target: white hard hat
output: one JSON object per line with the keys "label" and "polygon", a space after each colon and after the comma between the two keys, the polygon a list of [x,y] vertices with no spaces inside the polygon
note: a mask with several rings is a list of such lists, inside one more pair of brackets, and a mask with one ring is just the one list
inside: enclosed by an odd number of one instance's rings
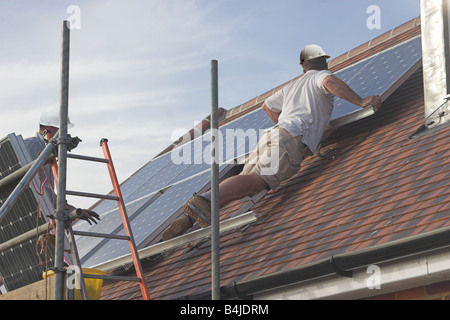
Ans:
{"label": "white hard hat", "polygon": [[[59,128],[60,124],[59,113],[59,108],[53,107],[51,107],[44,110],[41,115],[39,124],[45,126],[49,126],[57,128]],[[68,126],[68,128],[73,128],[74,126],[75,125],[70,122],[69,116],[67,120]]]}
{"label": "white hard hat", "polygon": [[300,57],[300,64],[302,64],[307,61],[317,58],[322,57],[329,58],[331,57],[327,54],[325,52],[320,46],[314,44],[310,44],[312,45],[305,46],[301,52]]}

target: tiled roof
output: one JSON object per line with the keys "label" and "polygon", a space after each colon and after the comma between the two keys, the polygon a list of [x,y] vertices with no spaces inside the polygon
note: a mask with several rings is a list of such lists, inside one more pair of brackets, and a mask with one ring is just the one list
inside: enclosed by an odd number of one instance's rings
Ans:
{"label": "tiled roof", "polygon": [[[375,115],[350,124],[337,130],[323,147],[322,153],[328,152],[325,157],[314,156],[307,159],[299,173],[276,190],[271,192],[252,209],[259,214],[258,221],[245,230],[228,232],[221,236],[221,286],[226,286],[288,270],[339,254],[356,251],[450,226],[450,147],[448,143],[450,126],[445,126],[413,139],[408,138],[424,121],[422,69],[421,68],[386,100],[381,110]],[[151,297],[155,299],[180,299],[211,291],[211,267],[210,242],[205,240],[166,253],[157,257],[152,261],[142,261]],[[332,70],[337,70],[357,60],[420,34],[420,21],[416,19],[351,51],[332,61]],[[102,299],[140,299],[140,292],[138,286],[127,283],[105,283],[102,293]],[[230,111],[228,118],[258,107],[272,93],[268,93]],[[229,218],[239,207],[240,201],[231,204],[221,211],[221,219]]]}

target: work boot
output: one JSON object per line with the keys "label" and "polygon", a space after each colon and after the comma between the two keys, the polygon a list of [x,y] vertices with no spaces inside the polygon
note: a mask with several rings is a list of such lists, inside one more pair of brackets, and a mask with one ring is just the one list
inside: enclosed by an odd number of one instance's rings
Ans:
{"label": "work boot", "polygon": [[193,197],[183,205],[184,211],[198,223],[201,228],[205,228],[211,225],[211,202],[204,198],[200,196],[194,194],[194,197]]}
{"label": "work boot", "polygon": [[184,214],[178,218],[172,222],[172,223],[162,234],[162,241],[167,241],[174,238],[181,236],[193,226],[193,222],[191,218]]}

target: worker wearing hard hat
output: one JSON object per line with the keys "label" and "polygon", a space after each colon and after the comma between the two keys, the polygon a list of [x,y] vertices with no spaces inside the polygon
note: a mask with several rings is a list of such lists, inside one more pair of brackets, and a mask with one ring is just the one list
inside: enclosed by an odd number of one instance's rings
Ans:
{"label": "worker wearing hard hat", "polygon": [[[45,149],[46,145],[59,130],[60,121],[59,118],[59,108],[53,107],[44,110],[41,115],[39,123],[39,130],[35,136],[24,140],[25,145],[29,153],[33,160],[37,159],[42,151]],[[42,182],[46,181],[49,183],[44,183],[44,190],[49,194],[52,201],[55,205],[55,196],[53,191],[54,185],[54,178],[52,173],[51,166],[47,164],[38,174]],[[83,210],[84,215],[81,219],[85,220],[89,223],[93,222],[96,223],[95,219],[99,219],[98,214],[92,211],[87,210]],[[73,128],[74,124],[71,123],[69,117],[67,120],[68,128]],[[67,203],[67,209],[71,210],[76,209]]]}
{"label": "worker wearing hard hat", "polygon": [[[44,110],[41,115],[39,123],[39,130],[36,134],[36,136],[25,140],[26,147],[30,154],[33,159],[36,159],[45,147],[47,142],[58,132],[59,128],[59,109],[55,107],[51,107]],[[68,118],[68,128],[73,128],[74,126]]]}
{"label": "worker wearing hard hat", "polygon": [[[282,182],[287,180],[299,171],[302,161],[315,152],[330,121],[336,96],[362,108],[372,105],[376,111],[381,107],[381,99],[377,96],[362,98],[358,95],[346,84],[335,76],[328,69],[327,59],[331,58],[319,45],[308,45],[300,52],[300,63],[303,69],[303,75],[280,90],[266,100],[262,107],[276,126],[262,135],[257,148],[250,157],[240,175],[228,178],[219,185],[219,204],[220,208],[232,201],[241,199],[246,196],[252,196],[266,189],[276,189]],[[194,195],[183,207],[186,214],[174,221],[169,228],[165,230],[162,236],[164,241],[182,234],[192,227],[195,221],[202,227],[210,226],[211,208],[211,194],[208,192],[201,195]]]}

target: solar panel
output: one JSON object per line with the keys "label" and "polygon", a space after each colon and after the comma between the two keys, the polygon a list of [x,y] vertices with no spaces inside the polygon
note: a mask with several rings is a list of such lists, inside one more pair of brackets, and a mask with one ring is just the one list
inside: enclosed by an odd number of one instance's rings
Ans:
{"label": "solar panel", "polygon": [[[50,199],[47,194],[43,195],[40,202],[40,206],[42,214],[38,214],[38,209],[39,195],[36,190],[39,190],[40,182],[36,176],[31,185],[25,189],[23,193],[11,209],[2,219],[0,225],[0,242],[3,243],[31,230],[36,229],[37,225],[45,224],[47,215],[54,212],[54,208]],[[43,266],[41,266],[36,251],[36,238],[27,242],[9,249],[0,254],[0,275],[7,291],[11,291],[40,280],[42,279]],[[11,134],[0,141],[0,179],[5,177],[16,171],[31,161],[31,159],[25,147],[22,137]],[[0,190],[0,206],[6,200],[19,182],[18,181],[5,187]],[[48,264],[52,267],[54,259],[54,253],[51,246],[48,252]]]}
{"label": "solar panel", "polygon": [[[359,62],[335,73],[336,76],[345,82],[357,93],[363,97],[374,95],[379,95],[383,101],[405,81],[408,77],[420,67],[422,55],[421,44],[421,37],[419,36],[394,47],[374,55],[367,59]],[[350,115],[354,114],[354,120],[359,120],[357,113],[361,112],[361,109],[342,99],[336,97],[332,119],[332,123],[337,124],[345,124],[352,120],[351,116],[348,120],[341,119]]]}

